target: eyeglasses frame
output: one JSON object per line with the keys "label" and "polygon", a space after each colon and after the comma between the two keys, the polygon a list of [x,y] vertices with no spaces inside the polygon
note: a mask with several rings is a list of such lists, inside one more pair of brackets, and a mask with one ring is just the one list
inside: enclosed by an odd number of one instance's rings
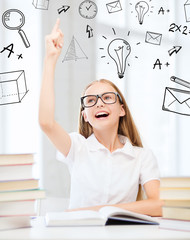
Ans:
{"label": "eyeglasses frame", "polygon": [[[117,102],[117,97],[118,97],[121,104],[123,104],[122,98],[121,97],[119,93],[115,92],[105,92],[105,93],[94,95],[93,94],[84,96],[80,98],[81,100],[81,104],[83,111],[85,108],[89,108],[94,106],[97,104],[99,97],[103,103],[106,104],[113,104]],[[115,102],[111,103],[105,103],[103,99],[102,100],[102,96],[105,94],[109,94],[110,93],[114,93],[116,97],[116,98]],[[91,106],[85,106],[84,103],[83,99],[89,96],[95,96],[96,98],[96,99],[95,103]]]}

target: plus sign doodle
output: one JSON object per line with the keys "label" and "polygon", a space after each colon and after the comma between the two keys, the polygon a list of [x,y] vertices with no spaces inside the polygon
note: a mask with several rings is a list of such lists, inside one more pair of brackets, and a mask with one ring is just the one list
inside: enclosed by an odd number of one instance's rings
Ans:
{"label": "plus sign doodle", "polygon": [[[14,44],[12,43],[2,49],[0,52],[1,53],[6,52],[4,51],[8,51],[8,56],[6,57],[10,58],[10,56],[16,52],[13,51],[14,47]],[[23,57],[22,53],[18,54],[17,55],[18,59],[23,59]]]}

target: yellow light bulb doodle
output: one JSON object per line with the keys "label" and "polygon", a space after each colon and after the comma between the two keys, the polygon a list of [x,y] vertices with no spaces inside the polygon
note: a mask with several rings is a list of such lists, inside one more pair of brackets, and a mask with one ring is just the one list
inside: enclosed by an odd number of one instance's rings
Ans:
{"label": "yellow light bulb doodle", "polygon": [[145,14],[147,13],[149,9],[149,5],[144,1],[140,1],[135,5],[135,9],[137,12],[138,16],[138,20],[140,24],[143,24]]}
{"label": "yellow light bulb doodle", "polygon": [[118,38],[111,41],[108,46],[108,53],[110,56],[115,62],[117,67],[118,75],[119,78],[123,78],[126,66],[126,62],[129,55],[131,51],[131,49],[130,45],[127,41],[123,39]]}

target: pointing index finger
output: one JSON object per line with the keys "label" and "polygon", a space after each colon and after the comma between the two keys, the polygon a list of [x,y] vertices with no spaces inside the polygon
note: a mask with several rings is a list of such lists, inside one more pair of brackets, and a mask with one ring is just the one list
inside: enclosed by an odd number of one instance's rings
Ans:
{"label": "pointing index finger", "polygon": [[56,22],[52,30],[52,33],[57,31],[59,28],[60,23],[60,19],[58,18],[56,21]]}

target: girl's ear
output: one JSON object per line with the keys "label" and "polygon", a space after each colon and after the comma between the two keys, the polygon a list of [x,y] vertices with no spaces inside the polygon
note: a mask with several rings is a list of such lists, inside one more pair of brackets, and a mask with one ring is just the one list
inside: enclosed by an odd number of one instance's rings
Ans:
{"label": "girl's ear", "polygon": [[86,114],[84,109],[82,112],[82,116],[83,116],[85,122],[88,122]]}
{"label": "girl's ear", "polygon": [[126,115],[126,114],[122,103],[120,113],[120,117],[122,117]]}

